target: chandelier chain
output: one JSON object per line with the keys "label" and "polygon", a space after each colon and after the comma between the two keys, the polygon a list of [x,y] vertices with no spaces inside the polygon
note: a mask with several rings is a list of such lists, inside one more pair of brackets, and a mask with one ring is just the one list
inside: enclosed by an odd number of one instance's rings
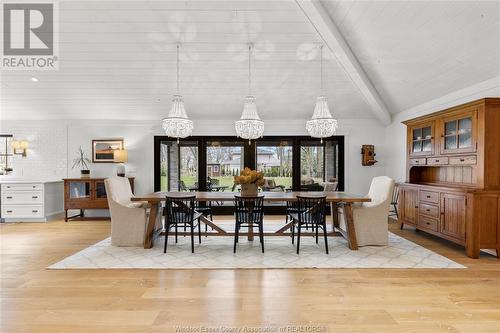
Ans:
{"label": "chandelier chain", "polygon": [[248,76],[249,80],[248,83],[248,87],[249,95],[251,95],[251,58],[252,44],[249,44],[248,47],[248,61],[249,59],[248,66]]}
{"label": "chandelier chain", "polygon": [[325,93],[324,92],[323,85],[323,45],[320,45],[320,79],[321,81],[320,86],[321,94]]}
{"label": "chandelier chain", "polygon": [[177,53],[176,58],[176,86],[177,94],[179,94],[179,48],[180,48],[179,44],[177,44],[176,49]]}

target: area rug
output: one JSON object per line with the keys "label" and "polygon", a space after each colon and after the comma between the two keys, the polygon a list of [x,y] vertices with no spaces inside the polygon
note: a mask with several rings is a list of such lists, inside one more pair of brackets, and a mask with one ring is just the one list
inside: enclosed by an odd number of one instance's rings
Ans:
{"label": "area rug", "polygon": [[389,233],[389,246],[368,246],[362,247],[357,251],[353,251],[348,248],[347,243],[342,237],[328,237],[330,255],[325,253],[323,241],[316,245],[314,237],[302,236],[300,254],[297,255],[289,237],[265,237],[265,254],[261,253],[258,238],[251,242],[241,236],[236,255],[232,253],[233,237],[202,237],[202,244],[196,244],[194,255],[190,249],[190,237],[179,237],[179,241],[176,245],[173,236],[169,241],[168,252],[163,254],[163,238],[158,239],[153,248],[148,250],[137,247],[114,247],[108,238],[48,267],[50,269],[238,269],[309,268],[466,268],[447,258],[394,234]]}

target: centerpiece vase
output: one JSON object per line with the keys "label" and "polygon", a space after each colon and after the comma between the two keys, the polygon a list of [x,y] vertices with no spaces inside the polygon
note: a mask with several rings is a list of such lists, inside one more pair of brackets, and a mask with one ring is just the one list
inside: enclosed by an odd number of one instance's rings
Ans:
{"label": "centerpiece vase", "polygon": [[258,192],[258,188],[257,184],[253,183],[249,183],[251,184],[241,184],[241,196],[252,197],[253,197],[257,196]]}

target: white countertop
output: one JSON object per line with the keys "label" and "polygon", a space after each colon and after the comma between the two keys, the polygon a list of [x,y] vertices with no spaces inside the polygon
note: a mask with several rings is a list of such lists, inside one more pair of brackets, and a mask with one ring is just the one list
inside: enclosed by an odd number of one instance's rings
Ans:
{"label": "white countertop", "polygon": [[43,184],[48,183],[63,182],[63,180],[61,179],[47,179],[43,180],[37,179],[1,179],[0,177],[0,184],[24,184],[28,183]]}

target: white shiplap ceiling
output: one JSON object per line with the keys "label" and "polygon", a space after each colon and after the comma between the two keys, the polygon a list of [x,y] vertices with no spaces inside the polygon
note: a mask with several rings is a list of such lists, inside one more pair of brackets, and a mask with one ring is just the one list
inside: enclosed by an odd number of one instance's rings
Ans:
{"label": "white shiplap ceiling", "polygon": [[[322,40],[295,1],[60,1],[60,63],[58,71],[23,72],[1,71],[1,103],[3,119],[160,119],[168,113],[171,97],[175,90],[175,46],[181,41],[181,92],[184,96],[188,113],[194,119],[237,119],[241,113],[243,97],[247,94],[247,42],[255,44],[255,59],[253,65],[253,89],[262,119],[298,118],[303,119],[310,117],[316,96],[319,92],[319,64],[315,48]],[[324,7],[341,32],[391,112],[398,112],[449,92],[500,75],[500,19],[498,2],[443,3],[423,2],[351,2],[321,1]],[[325,54],[326,90],[331,109],[341,118],[376,118],[359,90],[332,55]],[[31,76],[36,76],[40,82],[31,82]]]}

